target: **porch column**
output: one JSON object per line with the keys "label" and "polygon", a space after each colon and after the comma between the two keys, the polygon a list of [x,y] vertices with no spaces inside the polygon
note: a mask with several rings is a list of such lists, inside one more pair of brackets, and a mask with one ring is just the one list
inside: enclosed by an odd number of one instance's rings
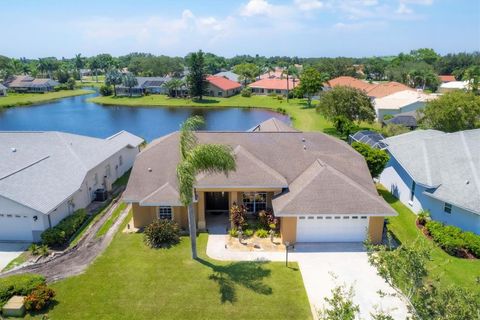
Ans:
{"label": "porch column", "polygon": [[197,228],[200,229],[206,229],[205,212],[205,192],[201,191],[198,191],[198,195],[197,210]]}
{"label": "porch column", "polygon": [[233,203],[236,203],[237,205],[241,204],[239,202],[239,196],[240,192],[234,191],[229,193],[229,210],[233,205]]}

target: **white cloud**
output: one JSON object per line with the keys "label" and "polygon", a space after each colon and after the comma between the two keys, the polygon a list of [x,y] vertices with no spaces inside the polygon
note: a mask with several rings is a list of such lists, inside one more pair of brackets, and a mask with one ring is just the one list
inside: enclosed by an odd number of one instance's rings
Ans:
{"label": "white cloud", "polygon": [[249,17],[259,15],[269,15],[272,13],[273,7],[268,1],[264,0],[251,0],[242,8],[241,13],[241,15]]}
{"label": "white cloud", "polygon": [[294,3],[300,10],[305,11],[309,11],[322,8],[324,7],[324,3],[318,0],[294,0]]}
{"label": "white cloud", "polygon": [[405,3],[400,3],[398,8],[395,12],[401,15],[405,15],[412,14],[413,12],[413,10],[408,7],[407,6]]}

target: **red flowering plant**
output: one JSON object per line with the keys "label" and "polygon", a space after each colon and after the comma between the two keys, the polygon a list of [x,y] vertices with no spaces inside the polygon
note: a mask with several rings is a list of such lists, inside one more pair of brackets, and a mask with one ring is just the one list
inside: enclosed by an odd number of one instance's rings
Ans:
{"label": "red flowering plant", "polygon": [[239,206],[235,204],[234,203],[230,210],[230,220],[232,223],[234,228],[238,230],[242,228],[246,223],[246,217],[247,211],[245,207],[243,205]]}

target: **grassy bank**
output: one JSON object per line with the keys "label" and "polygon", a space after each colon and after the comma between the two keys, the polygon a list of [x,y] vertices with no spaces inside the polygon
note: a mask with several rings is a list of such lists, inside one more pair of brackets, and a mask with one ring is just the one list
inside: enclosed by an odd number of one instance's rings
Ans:
{"label": "grassy bank", "polygon": [[40,93],[10,93],[5,97],[0,97],[0,108],[6,108],[20,106],[24,106],[41,103],[68,97],[82,95],[92,93],[95,91],[80,89],[75,90],[64,90],[56,92],[50,92],[42,94]]}
{"label": "grassy bank", "polygon": [[[288,103],[286,99],[280,100],[275,97],[261,96],[244,97],[237,95],[229,98],[207,97],[201,101],[193,101],[189,99],[184,99],[170,98],[164,95],[151,95],[140,97],[104,97],[100,96],[89,99],[90,102],[108,105],[141,106],[164,107],[194,107],[217,108],[233,107],[244,108],[262,108],[288,114],[291,118],[295,127],[300,130],[307,131],[323,131],[335,135],[336,131],[333,127],[331,122],[326,119],[313,108],[308,108],[307,103],[305,99],[290,99]],[[375,124],[362,124],[362,127],[373,127],[378,126]]]}

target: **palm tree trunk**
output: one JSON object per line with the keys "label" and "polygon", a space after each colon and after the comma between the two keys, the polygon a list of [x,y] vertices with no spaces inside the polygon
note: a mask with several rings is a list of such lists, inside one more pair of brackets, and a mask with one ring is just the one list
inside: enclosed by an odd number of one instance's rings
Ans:
{"label": "palm tree trunk", "polygon": [[193,208],[193,204],[191,203],[188,207],[188,214],[189,230],[191,242],[191,246],[192,256],[193,259],[197,259],[197,255],[196,234],[196,228],[195,213]]}
{"label": "palm tree trunk", "polygon": [[115,97],[116,95],[116,86],[117,85],[113,84],[114,94]]}
{"label": "palm tree trunk", "polygon": [[287,72],[287,79],[286,77],[287,83],[287,102],[289,102],[289,75]]}

